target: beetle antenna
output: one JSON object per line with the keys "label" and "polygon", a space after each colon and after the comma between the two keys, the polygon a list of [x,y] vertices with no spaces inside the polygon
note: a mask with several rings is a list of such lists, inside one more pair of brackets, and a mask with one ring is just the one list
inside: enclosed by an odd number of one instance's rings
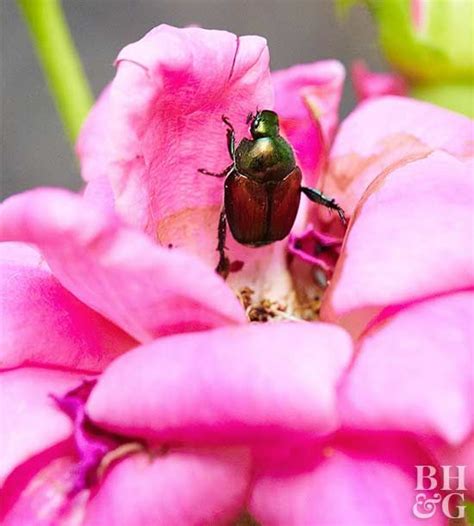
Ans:
{"label": "beetle antenna", "polygon": [[247,116],[246,120],[246,124],[251,124],[249,123],[253,120],[254,116],[254,115],[251,111]]}

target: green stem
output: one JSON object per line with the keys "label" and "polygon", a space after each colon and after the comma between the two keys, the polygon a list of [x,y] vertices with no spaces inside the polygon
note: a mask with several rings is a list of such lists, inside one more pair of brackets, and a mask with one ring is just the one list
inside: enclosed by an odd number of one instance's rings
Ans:
{"label": "green stem", "polygon": [[93,101],[93,97],[62,10],[60,0],[16,0],[19,6],[27,25],[48,85],[65,130],[72,143],[76,140],[81,125]]}

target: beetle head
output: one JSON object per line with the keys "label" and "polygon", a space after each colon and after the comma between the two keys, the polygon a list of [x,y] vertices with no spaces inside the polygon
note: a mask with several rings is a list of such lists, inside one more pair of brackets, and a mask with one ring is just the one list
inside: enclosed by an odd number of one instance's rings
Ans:
{"label": "beetle head", "polygon": [[273,137],[279,134],[279,122],[278,115],[274,112],[270,110],[257,111],[254,117],[253,113],[247,117],[251,119],[250,130],[253,139],[257,139],[263,137]]}

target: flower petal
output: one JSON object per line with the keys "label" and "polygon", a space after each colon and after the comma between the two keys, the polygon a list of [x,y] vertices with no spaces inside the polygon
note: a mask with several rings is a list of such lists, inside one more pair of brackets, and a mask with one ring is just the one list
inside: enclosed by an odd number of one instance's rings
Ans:
{"label": "flower petal", "polygon": [[74,526],[82,525],[86,507],[89,491],[84,491],[74,497],[70,497],[71,483],[71,474],[74,470],[75,462],[74,455],[65,455],[54,459],[33,477],[24,490],[10,506],[2,523],[3,526]]}
{"label": "flower petal", "polygon": [[[42,478],[35,477],[56,460],[66,456],[74,456],[74,446],[71,440],[69,439],[58,443],[48,449],[44,449],[13,469],[3,483],[0,490],[0,519],[2,526],[8,523],[5,519],[17,505],[22,498],[22,494],[31,483],[35,484]],[[25,499],[26,507],[31,509],[33,503],[30,495],[26,492]],[[36,526],[37,523],[25,519],[19,523],[22,526],[25,524],[33,524]],[[9,516],[9,520],[11,521],[16,512]],[[21,517],[21,512],[19,518],[17,514],[16,520],[20,521]],[[22,509],[26,512],[25,508]]]}
{"label": "flower petal", "polygon": [[23,265],[48,271],[49,267],[39,251],[34,247],[25,243],[13,242],[0,242],[0,261],[12,265]]}
{"label": "flower petal", "polygon": [[141,454],[124,459],[111,469],[97,492],[89,502],[84,526],[95,526],[101,524],[111,524],[115,526],[176,525],[230,524],[231,520],[235,519],[244,503],[250,478],[250,455],[244,450],[239,449],[205,450],[189,450],[173,451],[151,460],[149,456]]}
{"label": "flower petal", "polygon": [[329,169],[324,182],[324,191],[329,195],[336,197],[339,203],[351,216],[359,200],[372,181],[382,173],[427,155],[433,150],[443,150],[461,159],[473,155],[473,122],[469,118],[430,104],[403,97],[387,96],[369,100],[361,105],[343,122],[337,135],[331,154]]}
{"label": "flower petal", "polygon": [[115,200],[109,179],[105,176],[97,177],[90,181],[85,187],[82,195],[86,201],[90,202],[93,206],[101,209],[104,214],[115,214]]}
{"label": "flower petal", "polygon": [[375,314],[385,307],[407,303],[424,297],[467,287],[474,285],[474,225],[472,221],[472,211],[474,207],[474,181],[468,166],[443,152],[435,152],[426,158],[403,166],[378,179],[370,188],[361,203],[348,234],[329,289],[324,301],[322,313],[323,319],[340,321],[354,333],[360,333]]}
{"label": "flower petal", "polygon": [[[189,219],[185,221],[189,227],[197,221],[205,230],[208,213],[218,211],[221,204],[223,187],[220,182],[197,172],[200,167],[219,173],[231,163],[226,144],[225,127],[220,119],[224,113],[234,124],[238,138],[246,131],[246,115],[257,107],[270,108],[273,103],[268,63],[269,57],[265,39],[254,36],[239,37],[224,31],[210,31],[195,27],[182,29],[161,25],[151,31],[139,41],[124,48],[117,58],[117,74],[98,104],[93,110],[81,136],[78,150],[86,179],[107,174],[111,181],[119,212],[129,221],[141,227],[164,244],[171,242],[182,245],[175,237],[171,240],[167,232],[178,221],[183,224],[183,214]],[[87,147],[97,134],[107,138],[104,147],[105,151]],[[198,248],[199,241],[191,238],[194,248]]]}
{"label": "flower petal", "polygon": [[335,325],[284,322],[223,329],[160,339],[117,359],[106,371],[90,395],[86,410],[93,421],[109,430],[133,436],[141,436],[163,440],[245,443],[249,441],[286,439],[303,435],[325,433],[334,429],[338,423],[335,407],[335,391],[339,378],[347,365],[351,354],[351,343],[347,334]]}
{"label": "flower petal", "polygon": [[[433,455],[439,465],[444,466],[464,466],[466,496],[472,501],[474,498],[474,471],[473,467],[474,451],[474,433],[470,433],[472,434],[461,444],[454,446],[438,440],[433,440],[423,441],[423,445],[428,448]],[[474,405],[471,399],[471,407]]]}
{"label": "flower petal", "polygon": [[282,130],[295,150],[304,175],[306,184],[312,186],[316,185],[317,177],[326,160],[326,156],[333,139],[339,119],[339,108],[345,75],[344,67],[340,62],[333,60],[325,60],[309,64],[299,65],[272,73],[272,78],[275,89],[275,110],[279,114]]}
{"label": "flower petal", "polygon": [[371,330],[361,341],[359,354],[343,386],[341,394],[341,405],[344,422],[348,425],[359,428],[403,430],[424,435],[439,436],[452,444],[460,444],[474,429],[473,407],[474,379],[473,361],[474,341],[472,326],[474,314],[474,291],[468,291],[426,300],[404,309]]}
{"label": "flower petal", "polygon": [[105,124],[111,119],[111,88],[110,83],[102,92],[98,98],[84,123],[81,129],[76,146],[76,152],[81,161],[81,175],[87,181],[91,181],[95,179],[107,178],[107,170],[108,154],[111,147],[109,143],[111,139],[108,128]]}
{"label": "flower petal", "polygon": [[[267,526],[386,526],[390,525],[417,526],[421,520],[413,514],[412,508],[415,503],[415,464],[428,464],[427,456],[415,445],[403,439],[394,440],[389,437],[378,437],[374,440],[368,434],[361,437],[347,436],[341,441],[324,445],[308,442],[299,446],[269,455],[256,469],[256,478],[250,502],[249,510],[258,522]],[[445,526],[446,520],[439,509],[434,518],[422,520],[424,524]]]}
{"label": "flower petal", "polygon": [[[90,371],[99,371],[116,356],[136,345],[136,341],[104,318],[79,301],[57,281],[45,264],[41,262],[41,254],[29,246],[19,243],[2,243],[0,258],[0,310],[2,314],[2,329],[0,333],[0,368],[9,368],[24,364],[32,364],[55,367],[59,366]],[[21,252],[26,256],[22,261],[18,257]],[[25,252],[31,254],[29,259]]]}
{"label": "flower petal", "polygon": [[364,61],[358,59],[352,66],[351,74],[354,87],[358,100],[361,101],[370,98],[380,97],[386,95],[391,95],[406,96],[408,93],[408,87],[403,77],[395,73],[379,73],[370,71]]}
{"label": "flower petal", "polygon": [[49,394],[65,392],[80,383],[83,376],[67,372],[49,370],[37,368],[23,368],[10,371],[3,371],[0,375],[0,413],[2,417],[2,431],[0,435],[0,449],[2,453],[0,459],[0,482],[16,467],[37,453],[54,445],[66,439],[72,433],[72,426],[69,419],[58,409]]}
{"label": "flower petal", "polygon": [[39,247],[57,279],[80,300],[115,323],[139,341],[149,341],[160,335],[193,330],[200,330],[245,320],[243,310],[231,291],[220,278],[196,258],[177,250],[166,249],[155,245],[142,233],[125,227],[113,215],[103,213],[79,196],[66,191],[51,189],[39,189],[15,196],[4,202],[0,210],[0,238],[34,243]]}

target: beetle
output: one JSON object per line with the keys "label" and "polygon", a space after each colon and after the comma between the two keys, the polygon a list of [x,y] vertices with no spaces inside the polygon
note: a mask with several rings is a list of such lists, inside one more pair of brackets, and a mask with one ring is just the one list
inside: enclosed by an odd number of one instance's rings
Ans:
{"label": "beetle", "polygon": [[285,238],[290,232],[295,220],[299,206],[301,193],[313,201],[337,212],[343,224],[347,224],[344,211],[334,200],[316,189],[302,186],[302,173],[296,162],[292,146],[280,135],[278,114],[270,110],[258,111],[254,114],[250,114],[246,119],[252,139],[243,138],[236,148],[235,129],[227,116],[221,116],[226,127],[227,147],[232,162],[222,173],[214,173],[201,168],[197,171],[203,174],[219,178],[225,178],[224,189],[224,205],[220,213],[218,228],[218,245],[219,261],[215,271],[225,278],[230,270],[230,263],[225,253],[225,246],[227,223],[235,240],[241,244],[253,247],[260,247]]}

